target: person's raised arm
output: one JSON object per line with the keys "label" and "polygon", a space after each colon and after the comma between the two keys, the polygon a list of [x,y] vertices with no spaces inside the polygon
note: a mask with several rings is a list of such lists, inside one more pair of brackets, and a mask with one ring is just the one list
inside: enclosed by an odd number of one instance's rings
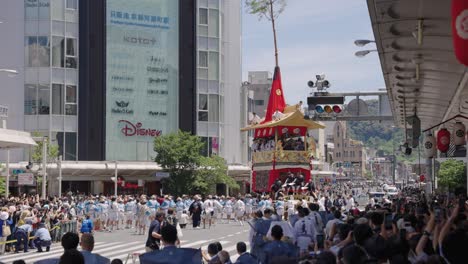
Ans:
{"label": "person's raised arm", "polygon": [[431,211],[430,218],[427,225],[424,230],[423,234],[418,243],[416,249],[416,253],[417,255],[421,255],[424,251],[424,249],[430,236],[431,236],[434,229],[435,223],[435,216],[434,212],[432,212]]}
{"label": "person's raised arm", "polygon": [[447,234],[449,233],[454,220],[457,216],[459,211],[459,206],[460,205],[456,204],[451,214],[443,226],[440,232],[438,240],[440,246],[442,243]]}

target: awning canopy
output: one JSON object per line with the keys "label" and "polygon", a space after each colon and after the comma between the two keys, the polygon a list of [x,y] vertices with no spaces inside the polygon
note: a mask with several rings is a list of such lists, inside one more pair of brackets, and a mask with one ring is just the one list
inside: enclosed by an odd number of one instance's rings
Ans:
{"label": "awning canopy", "polygon": [[[61,166],[62,170],[62,174],[65,180],[108,180],[115,175],[115,161],[62,161]],[[160,180],[166,176],[158,172],[163,171],[162,167],[157,163],[149,161],[117,161],[117,170],[119,176],[128,177],[127,180],[134,179],[149,179]],[[249,174],[251,169],[249,167],[241,165],[228,165],[228,174],[231,176]],[[47,172],[49,176],[58,176],[59,172],[59,168],[58,163],[47,163]],[[17,163],[10,163],[10,169],[25,169],[29,162],[19,162]],[[38,170],[39,166],[35,169]]]}
{"label": "awning canopy", "polygon": [[459,63],[455,57],[452,40],[451,17],[451,0],[395,0],[391,1],[373,0],[367,0],[374,35],[383,73],[395,121],[400,126],[404,126],[405,119],[416,114],[421,119],[421,128],[426,129],[455,115],[468,113],[468,76],[467,67]]}
{"label": "awning canopy", "polygon": [[272,127],[283,126],[305,127],[309,129],[321,129],[325,128],[325,126],[313,121],[304,119],[304,114],[295,106],[287,106],[284,111],[284,116],[280,119],[275,121],[275,120],[261,124],[252,125],[241,129],[241,131],[255,130],[255,129]]}
{"label": "awning canopy", "polygon": [[0,149],[22,148],[33,146],[37,145],[29,133],[21,131],[5,129],[0,128]]}

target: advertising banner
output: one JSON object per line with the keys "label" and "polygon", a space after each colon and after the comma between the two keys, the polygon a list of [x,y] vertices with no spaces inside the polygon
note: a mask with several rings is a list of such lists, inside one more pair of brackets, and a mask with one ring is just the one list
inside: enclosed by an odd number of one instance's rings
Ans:
{"label": "advertising banner", "polygon": [[32,173],[22,173],[18,174],[18,185],[23,186],[27,185],[28,186],[33,186],[35,185],[34,176]]}
{"label": "advertising banner", "polygon": [[141,0],[137,1],[117,0],[107,0],[107,43],[106,54],[107,58],[106,101],[106,160],[150,160],[156,155],[153,150],[154,138],[178,130],[178,106],[179,76],[178,67],[179,53],[178,36],[179,32],[178,19],[179,8],[178,1],[168,0]]}

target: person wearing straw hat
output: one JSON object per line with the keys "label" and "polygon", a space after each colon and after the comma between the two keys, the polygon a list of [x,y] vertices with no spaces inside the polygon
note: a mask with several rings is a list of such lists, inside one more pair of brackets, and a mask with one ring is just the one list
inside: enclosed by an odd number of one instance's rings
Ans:
{"label": "person wearing straw hat", "polygon": [[[8,208],[4,207],[0,213],[0,243],[5,242],[7,238],[11,233],[10,225],[14,222],[10,219],[10,215],[8,212]],[[5,244],[3,243],[1,244],[0,245],[0,255],[4,254],[5,250]]]}

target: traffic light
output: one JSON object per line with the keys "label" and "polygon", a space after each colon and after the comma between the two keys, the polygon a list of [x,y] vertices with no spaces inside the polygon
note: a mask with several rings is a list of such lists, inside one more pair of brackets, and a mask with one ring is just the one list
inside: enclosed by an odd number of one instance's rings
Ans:
{"label": "traffic light", "polygon": [[310,110],[315,110],[316,114],[339,114],[343,111],[344,97],[342,96],[312,96],[307,99],[308,106]]}

